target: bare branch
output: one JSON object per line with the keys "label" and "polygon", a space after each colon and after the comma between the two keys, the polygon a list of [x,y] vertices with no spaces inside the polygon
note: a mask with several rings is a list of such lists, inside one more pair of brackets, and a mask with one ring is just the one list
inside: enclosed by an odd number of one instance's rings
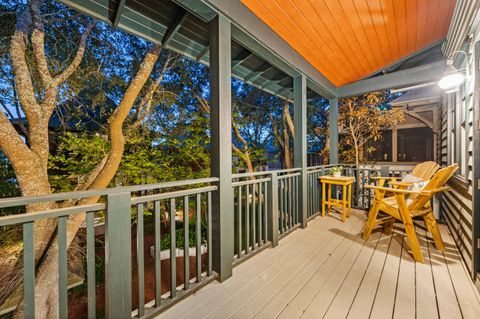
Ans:
{"label": "bare branch", "polygon": [[130,127],[130,129],[135,129],[139,127],[150,113],[154,94],[158,89],[163,79],[166,72],[171,66],[172,56],[170,55],[167,59],[162,68],[161,72],[159,76],[156,80],[151,83],[145,95],[142,99],[137,110],[137,119]]}
{"label": "bare branch", "polygon": [[9,109],[3,102],[4,101],[0,100],[0,103],[5,111],[5,112],[10,118],[11,119],[15,119],[14,115],[13,114]]}
{"label": "bare branch", "polygon": [[232,121],[232,125],[235,135],[240,141],[243,145],[243,148],[245,152],[248,148],[248,144],[246,140],[244,139],[239,130],[238,126],[234,120],[233,118]]}
{"label": "bare branch", "polygon": [[57,85],[57,86],[64,82],[68,78],[70,77],[80,64],[83,58],[85,52],[86,42],[91,31],[95,25],[95,21],[86,26],[85,30],[81,36],[80,43],[79,41],[78,49],[74,58],[70,65],[62,72],[56,76],[54,79]]}
{"label": "bare branch", "polygon": [[49,86],[53,84],[52,81],[53,79],[48,69],[47,59],[45,53],[45,47],[44,41],[45,35],[44,31],[42,18],[40,12],[40,0],[32,0],[30,7],[32,15],[32,19],[34,27],[31,38],[35,59],[37,66],[38,71],[40,75],[41,80],[44,86]]}
{"label": "bare branch", "polygon": [[210,113],[210,107],[207,100],[202,97],[194,90],[194,96],[200,104],[202,108],[203,108],[206,113]]}
{"label": "bare branch", "polygon": [[28,33],[28,29],[31,18],[29,12],[25,8],[18,13],[16,28],[11,40],[10,53],[12,64],[12,68],[16,81],[16,88],[18,95],[18,99],[29,122],[34,121],[40,116],[40,107],[35,97],[34,89],[29,68],[27,64],[25,55],[26,51],[26,45],[25,41]]}
{"label": "bare branch", "polygon": [[285,145],[285,144],[282,138],[280,137],[277,126],[273,118],[273,115],[270,113],[269,115],[271,123],[272,123],[272,127],[273,133],[277,140],[279,144],[283,149]]}

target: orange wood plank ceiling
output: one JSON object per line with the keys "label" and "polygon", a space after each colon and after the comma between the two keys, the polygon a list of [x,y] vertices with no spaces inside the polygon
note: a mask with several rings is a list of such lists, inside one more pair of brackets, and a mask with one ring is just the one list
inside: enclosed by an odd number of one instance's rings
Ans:
{"label": "orange wood plank ceiling", "polygon": [[394,62],[446,37],[456,0],[239,0],[245,5],[335,85],[340,86],[363,78]]}

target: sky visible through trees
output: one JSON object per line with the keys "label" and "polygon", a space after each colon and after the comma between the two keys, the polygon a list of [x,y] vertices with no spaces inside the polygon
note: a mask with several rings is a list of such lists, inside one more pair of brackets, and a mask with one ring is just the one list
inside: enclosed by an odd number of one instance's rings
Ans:
{"label": "sky visible through trees", "polygon": [[[86,51],[80,67],[60,88],[55,110],[49,123],[50,137],[49,175],[55,190],[71,190],[82,175],[98,161],[109,146],[106,137],[109,116],[119,104],[126,89],[143,57],[152,44],[147,41],[120,30],[114,30],[103,22],[95,21],[95,25],[86,43]],[[169,180],[176,177],[193,178],[208,175],[209,116],[202,107],[200,99],[209,102],[209,80],[208,67],[164,49],[147,82],[156,81],[166,60],[170,59],[171,63],[160,84],[152,95],[148,112],[138,119],[140,95],[126,122],[138,120],[134,130],[127,133],[126,150],[120,167],[112,183],[119,185]],[[281,148],[273,135],[272,118],[279,130],[283,129],[283,101],[236,79],[232,79],[233,120],[237,125],[240,134],[234,134],[233,144],[243,150],[242,140],[247,143],[248,154],[254,169],[269,166],[280,167],[283,161]],[[49,0],[42,3],[41,8],[45,32],[45,49],[51,73],[61,70],[77,48],[79,36],[91,18],[83,16],[61,4]],[[15,76],[12,70],[9,48],[16,21],[16,12],[27,2],[2,0],[0,4],[2,19],[1,30],[0,108],[26,140],[28,133],[28,124],[15,88]],[[327,105],[325,100],[321,99],[309,106],[309,147],[318,153],[323,147],[326,139],[315,134],[313,127],[325,126]],[[234,172],[248,169],[241,153],[234,152]],[[31,72],[37,96],[41,95],[39,73]],[[29,66],[33,71],[35,62],[31,53],[26,55]],[[161,171],[149,176],[153,166],[162,167]],[[147,94],[145,87],[141,93]],[[290,106],[291,117],[294,112]]]}

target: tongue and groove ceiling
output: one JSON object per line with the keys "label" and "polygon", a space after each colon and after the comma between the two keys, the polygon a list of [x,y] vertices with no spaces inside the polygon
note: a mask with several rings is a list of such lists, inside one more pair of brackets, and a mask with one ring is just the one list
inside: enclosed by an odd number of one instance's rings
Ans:
{"label": "tongue and groove ceiling", "polygon": [[242,0],[240,1],[281,37],[329,80],[338,87],[364,78],[446,37],[456,0]]}

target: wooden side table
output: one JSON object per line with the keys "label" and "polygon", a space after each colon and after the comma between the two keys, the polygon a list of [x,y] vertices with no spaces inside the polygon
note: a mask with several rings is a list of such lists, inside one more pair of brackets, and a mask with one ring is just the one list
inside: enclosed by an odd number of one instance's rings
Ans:
{"label": "wooden side table", "polygon": [[[342,207],[342,221],[345,222],[347,217],[347,207],[348,209],[348,217],[352,216],[351,215],[351,208],[352,190],[352,186],[355,181],[354,177],[341,176],[337,177],[328,175],[324,176],[320,176],[319,179],[322,185],[322,216],[325,216],[325,206],[328,205],[327,210],[327,214],[332,206]],[[336,199],[331,197],[332,189],[331,191],[332,185],[342,186],[342,199]],[[328,186],[328,201],[326,198],[326,192]]]}

